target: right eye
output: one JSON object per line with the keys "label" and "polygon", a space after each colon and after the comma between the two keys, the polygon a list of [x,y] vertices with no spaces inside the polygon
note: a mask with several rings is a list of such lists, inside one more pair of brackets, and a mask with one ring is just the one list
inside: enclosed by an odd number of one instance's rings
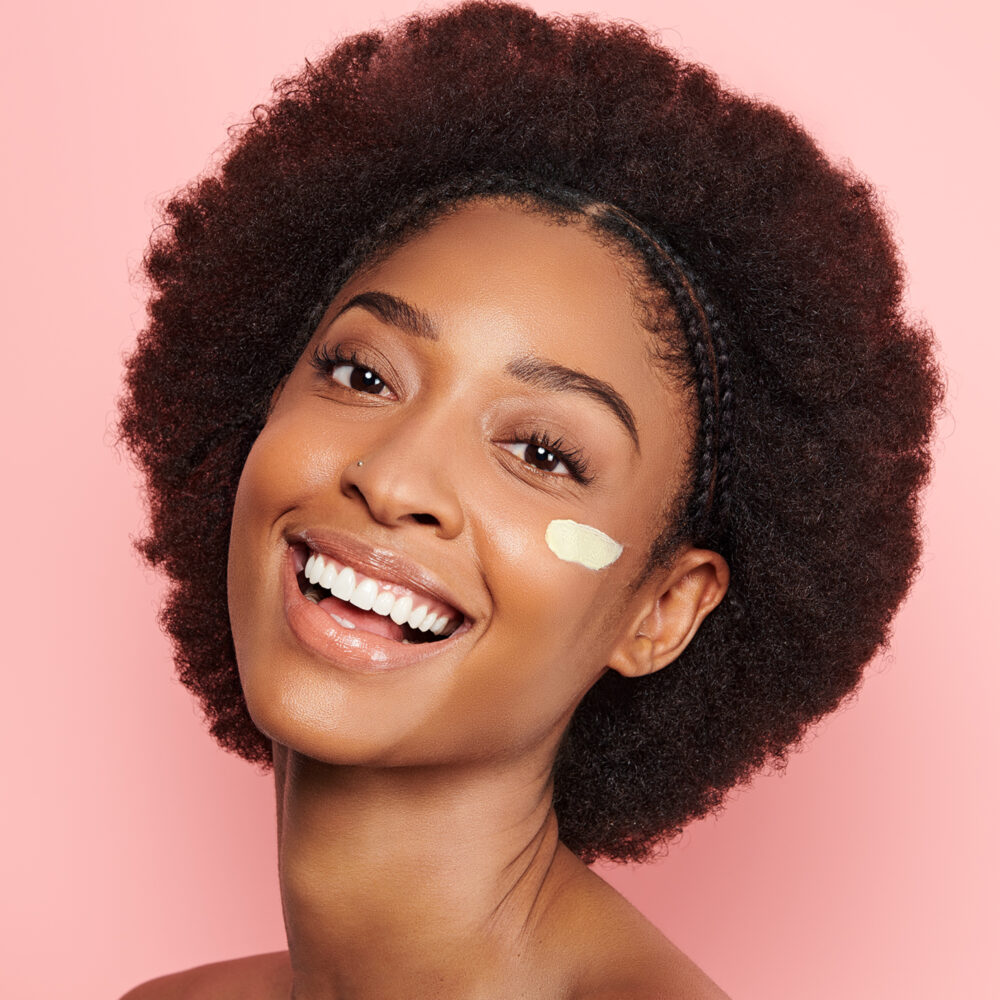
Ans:
{"label": "right eye", "polygon": [[330,371],[330,377],[335,381],[347,387],[359,392],[375,395],[391,395],[386,384],[375,370],[351,361],[336,364]]}
{"label": "right eye", "polygon": [[322,376],[358,393],[385,398],[395,398],[388,385],[376,370],[363,363],[353,351],[347,355],[339,345],[331,353],[325,344],[315,349],[311,360],[313,366]]}

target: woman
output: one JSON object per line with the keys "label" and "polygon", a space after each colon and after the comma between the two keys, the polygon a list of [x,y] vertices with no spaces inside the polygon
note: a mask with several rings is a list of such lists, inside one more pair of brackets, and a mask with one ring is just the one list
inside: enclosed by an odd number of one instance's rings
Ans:
{"label": "woman", "polygon": [[140,986],[129,997],[714,997],[720,989],[584,865],[597,857],[639,860],[792,745],[856,686],[912,579],[919,552],[917,504],[929,470],[928,442],[941,393],[930,334],[902,316],[900,262],[870,187],[828,161],[787,115],[724,90],[706,69],[681,62],[635,28],[543,17],[507,4],[470,4],[348,40],[288,82],[234,143],[221,169],[172,201],[146,261],[155,290],[148,327],[130,361],[121,429],[149,478],[151,529],[142,551],[174,584],[164,614],[183,682],[199,695],[220,744],[276,771],[281,885],[289,952],[205,967]]}

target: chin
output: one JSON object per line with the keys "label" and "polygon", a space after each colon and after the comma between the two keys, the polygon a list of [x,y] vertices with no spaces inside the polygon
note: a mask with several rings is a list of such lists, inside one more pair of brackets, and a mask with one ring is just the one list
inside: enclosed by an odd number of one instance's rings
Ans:
{"label": "chin", "polygon": [[398,684],[383,674],[376,677],[333,671],[307,657],[286,652],[260,658],[243,657],[240,671],[246,704],[254,724],[269,739],[297,753],[331,765],[354,766],[423,766],[443,764],[461,759],[462,754],[450,725],[442,726],[429,691],[423,701],[413,695],[409,685]]}

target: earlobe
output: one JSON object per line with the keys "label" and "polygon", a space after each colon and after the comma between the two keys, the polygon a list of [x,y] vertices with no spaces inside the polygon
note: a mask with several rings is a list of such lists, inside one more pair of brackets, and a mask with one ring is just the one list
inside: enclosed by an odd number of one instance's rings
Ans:
{"label": "earlobe", "polygon": [[653,575],[639,590],[624,634],[608,661],[609,668],[627,677],[643,676],[656,672],[675,660],[693,638],[705,617],[722,601],[729,584],[729,568],[724,558],[714,551],[692,548],[683,553],[674,563],[665,577]]}

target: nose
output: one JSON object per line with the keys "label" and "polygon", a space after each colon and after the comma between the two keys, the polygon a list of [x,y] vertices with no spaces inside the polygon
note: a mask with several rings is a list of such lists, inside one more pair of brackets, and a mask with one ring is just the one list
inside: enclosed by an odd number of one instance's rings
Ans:
{"label": "nose", "polygon": [[379,440],[370,442],[361,455],[347,464],[341,476],[341,490],[346,496],[363,502],[374,519],[382,524],[393,527],[413,523],[434,526],[441,537],[454,538],[462,531],[464,515],[452,474],[440,443],[440,436],[407,420],[396,425]]}

